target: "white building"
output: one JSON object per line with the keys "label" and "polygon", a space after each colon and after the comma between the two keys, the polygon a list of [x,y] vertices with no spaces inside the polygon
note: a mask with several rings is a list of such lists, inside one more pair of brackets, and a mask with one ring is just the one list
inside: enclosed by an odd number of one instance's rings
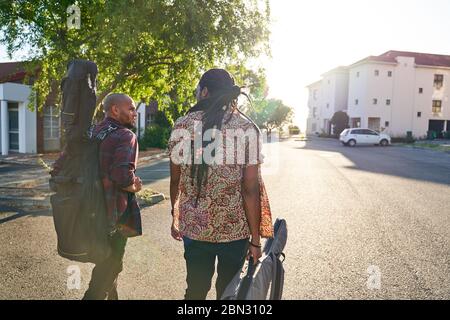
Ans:
{"label": "white building", "polygon": [[311,84],[307,87],[309,90],[309,98],[308,102],[309,114],[307,124],[307,133],[325,133],[329,134],[333,133],[332,127],[330,122],[335,112],[347,110],[348,94],[348,71],[347,67],[338,67],[323,74],[321,80]]}
{"label": "white building", "polygon": [[324,74],[322,80],[309,86],[309,101],[308,133],[329,133],[329,121],[334,113],[339,110],[346,111],[350,118],[349,127],[365,127],[380,131],[384,131],[393,136],[406,136],[409,130],[416,138],[422,138],[426,136],[428,131],[435,131],[439,136],[444,131],[450,131],[450,56],[410,52],[394,51],[389,51],[379,56],[370,56],[347,67],[341,67]]}
{"label": "white building", "polygon": [[[0,63],[0,155],[7,155],[11,153],[39,153],[59,151],[61,147],[61,141],[60,134],[61,124],[59,108],[55,106],[56,102],[53,97],[47,100],[41,111],[36,112],[36,102],[32,100],[33,110],[28,109],[31,97],[31,86],[24,83],[27,74],[20,62],[8,62],[6,63]],[[146,127],[153,123],[158,110],[158,105],[155,100],[151,100],[149,104],[142,102],[137,106],[138,116],[138,127],[137,134],[139,138],[143,137]]]}
{"label": "white building", "polygon": [[5,63],[0,65],[0,155],[7,155],[11,152],[30,153],[37,153],[37,139],[36,130],[37,120],[35,111],[31,111],[28,107],[31,90],[30,86],[15,82],[15,81],[24,79],[25,73],[16,69],[18,63]]}
{"label": "white building", "polygon": [[439,135],[443,131],[450,130],[450,102],[448,98],[450,93],[450,56],[409,52],[389,51],[379,56],[370,56],[350,66],[349,71],[348,114],[350,118],[350,127],[367,127],[375,130],[384,131],[393,136],[405,136],[409,130],[417,138],[425,137],[429,130],[436,131]]}

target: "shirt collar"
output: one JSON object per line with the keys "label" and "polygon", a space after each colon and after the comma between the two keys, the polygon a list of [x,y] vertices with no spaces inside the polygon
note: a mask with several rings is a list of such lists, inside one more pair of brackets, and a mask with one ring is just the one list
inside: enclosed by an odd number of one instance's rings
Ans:
{"label": "shirt collar", "polygon": [[119,127],[124,127],[120,122],[116,120],[111,117],[106,117],[105,121],[109,123],[113,124]]}

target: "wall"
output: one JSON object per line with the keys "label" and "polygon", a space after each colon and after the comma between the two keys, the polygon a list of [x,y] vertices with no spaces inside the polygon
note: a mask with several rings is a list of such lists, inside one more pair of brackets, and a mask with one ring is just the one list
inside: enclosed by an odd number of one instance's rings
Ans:
{"label": "wall", "polygon": [[19,152],[24,153],[37,153],[36,130],[36,112],[28,110],[29,97],[31,93],[31,87],[26,85],[11,83],[2,83],[0,86],[0,100],[5,100],[19,103]]}

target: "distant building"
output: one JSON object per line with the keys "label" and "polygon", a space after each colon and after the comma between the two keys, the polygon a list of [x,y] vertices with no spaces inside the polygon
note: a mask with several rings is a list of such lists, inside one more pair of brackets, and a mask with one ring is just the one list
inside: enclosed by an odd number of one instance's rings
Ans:
{"label": "distant building", "polygon": [[393,136],[405,136],[407,131],[411,131],[415,137],[425,137],[429,130],[435,131],[440,135],[442,131],[450,130],[450,102],[448,98],[450,93],[450,56],[410,52],[389,51],[379,56],[371,56],[355,63],[348,68],[350,74],[348,111],[351,127],[359,126],[387,132]]}
{"label": "distant building", "polygon": [[[347,67],[348,89],[344,86],[326,87],[330,85],[326,79],[328,72],[324,75],[322,80],[309,86],[309,102],[308,133],[321,132],[328,132],[327,123],[331,114],[327,110],[337,111],[340,107],[329,102],[333,100],[325,92],[331,92],[331,96],[340,96],[342,101],[347,97],[346,107],[342,108],[350,116],[349,127],[365,127],[380,131],[384,131],[394,136],[405,136],[407,131],[411,131],[415,137],[425,137],[428,131],[436,131],[440,136],[443,131],[450,131],[450,102],[448,98],[450,93],[450,56],[411,52],[389,51],[379,56],[370,56]],[[310,103],[316,91],[316,96],[322,96],[314,106]],[[340,94],[332,90],[346,90]],[[312,130],[315,123],[317,130]]]}
{"label": "distant building", "polygon": [[348,93],[348,71],[347,67],[338,67],[323,74],[321,80],[311,84],[308,86],[309,92],[309,98],[308,102],[309,114],[307,122],[307,133],[321,133],[332,134],[333,132],[331,122],[330,122],[335,112],[340,111],[347,111]]}
{"label": "distant building", "polygon": [[[41,111],[37,112],[37,106],[36,101],[31,101],[31,105],[34,106],[33,110],[27,107],[30,103],[32,78],[30,83],[26,84],[24,82],[27,75],[21,62],[10,62],[6,63],[0,63],[0,155],[7,155],[10,153],[44,153],[48,152],[59,151],[61,147],[61,128],[60,111],[56,104],[55,95],[50,95]],[[154,121],[158,108],[157,102],[152,100],[148,105],[142,102],[137,105],[138,116],[137,131],[138,136],[142,138],[146,127]]]}
{"label": "distant building", "polygon": [[143,137],[145,132],[145,129],[155,121],[155,117],[158,111],[158,105],[157,101],[153,100],[151,100],[148,104],[144,101],[139,102],[136,108],[137,108],[138,115],[137,124],[137,128],[139,128],[140,129],[136,131],[136,135],[137,133],[139,139]]}
{"label": "distant building", "polygon": [[[34,153],[38,152],[37,129],[42,126],[38,121],[36,112],[29,109],[31,86],[22,83],[27,74],[18,62],[12,62],[8,63],[0,63],[0,145],[1,155],[7,155],[11,152],[30,153]],[[34,101],[30,102],[35,105]]]}

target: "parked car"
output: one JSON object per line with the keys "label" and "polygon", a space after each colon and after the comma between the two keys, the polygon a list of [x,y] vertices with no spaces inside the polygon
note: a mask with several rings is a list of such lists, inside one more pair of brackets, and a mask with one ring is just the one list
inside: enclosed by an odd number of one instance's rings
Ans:
{"label": "parked car", "polygon": [[358,144],[371,144],[375,145],[388,146],[391,142],[391,137],[384,133],[379,133],[375,131],[370,129],[354,128],[350,128],[344,130],[340,135],[340,140],[344,145],[353,147]]}

